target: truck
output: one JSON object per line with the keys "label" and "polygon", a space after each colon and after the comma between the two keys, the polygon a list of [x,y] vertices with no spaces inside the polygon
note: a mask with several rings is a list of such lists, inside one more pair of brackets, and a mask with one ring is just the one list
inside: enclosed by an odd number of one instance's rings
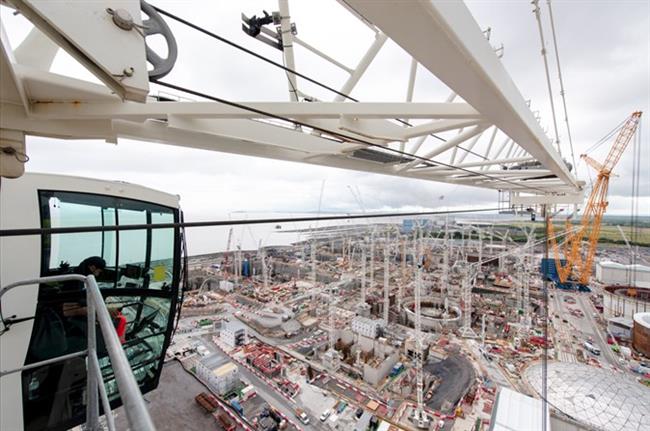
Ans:
{"label": "truck", "polygon": [[329,417],[331,413],[330,409],[328,409],[324,411],[320,417],[320,421],[324,422]]}
{"label": "truck", "polygon": [[230,402],[231,405],[236,412],[241,416],[243,416],[243,409],[241,405],[236,399],[232,399]]}
{"label": "truck", "polygon": [[222,426],[222,428],[226,431],[235,431],[236,427],[237,426],[233,425],[225,414],[222,413],[217,416],[218,420]]}
{"label": "truck", "polygon": [[404,366],[402,362],[397,362],[392,368],[390,373],[390,377],[394,377],[398,375],[404,368]]}
{"label": "truck", "polygon": [[218,404],[216,400],[212,395],[202,392],[195,397],[195,401],[208,413],[212,413],[218,408]]}
{"label": "truck", "polygon": [[310,422],[309,418],[305,412],[300,408],[296,408],[294,412],[296,416],[302,423],[306,425]]}
{"label": "truck", "polygon": [[589,341],[585,341],[583,345],[584,345],[584,348],[593,354],[597,356],[601,354],[600,348],[599,348],[590,342]]}

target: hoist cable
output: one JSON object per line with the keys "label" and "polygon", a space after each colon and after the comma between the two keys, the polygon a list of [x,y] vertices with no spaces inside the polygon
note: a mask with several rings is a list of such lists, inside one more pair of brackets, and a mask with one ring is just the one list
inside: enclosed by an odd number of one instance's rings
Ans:
{"label": "hoist cable", "polygon": [[568,139],[569,140],[572,162],[575,170],[574,174],[578,176],[577,169],[578,167],[576,162],[572,137],[568,115],[563,79],[561,69],[556,33],[552,11],[551,0],[547,0],[547,4],[549,12],[550,23],[552,32],[552,36],[558,74],[560,89],[560,93],[562,100],[564,112],[564,118],[566,126]]}
{"label": "hoist cable", "polygon": [[[201,27],[163,9],[152,5],[153,8],[159,13],[183,24],[208,36],[220,41],[241,51],[281,69],[284,70],[288,77],[289,73],[304,79],[322,88],[351,101],[359,103],[359,100],[319,81],[290,68],[283,64],[278,63],[241,45],[215,33]],[[481,155],[465,148],[457,144],[457,148],[481,158],[488,161],[487,157]],[[410,127],[414,126],[406,120],[396,118],[395,120],[404,125]],[[431,132],[429,135],[443,142],[447,142],[447,140]]]}
{"label": "hoist cable", "polygon": [[627,120],[627,118],[622,121],[615,127],[598,141],[596,143],[586,150],[584,154],[589,154],[597,149],[605,143],[615,134],[620,131],[620,130],[623,126]]}
{"label": "hoist cable", "polygon": [[306,80],[314,84],[352,101],[358,102],[358,100],[335,89],[292,69],[289,68],[284,65],[274,61],[247,48],[219,35],[190,22],[161,8],[151,5],[155,10],[162,15],[166,16],[204,34],[242,51],[259,59],[266,62]]}
{"label": "hoist cable", "polygon": [[[634,250],[632,244],[638,244],[639,238],[639,204],[641,189],[640,191],[641,167],[641,150],[643,146],[642,144],[641,131],[641,124],[639,124],[639,128],[637,131],[632,149],[634,157],[632,160],[632,194],[630,228],[630,251],[633,266],[637,263],[637,254]],[[633,273],[634,281],[636,281],[636,271],[630,271]]]}
{"label": "hoist cable", "polygon": [[549,94],[549,98],[555,135],[555,143],[560,156],[562,155],[560,146],[558,129],[554,103],[547,56],[546,55],[546,51],[541,18],[541,11],[538,4],[540,0],[533,0],[534,10],[538,26],[541,44],[541,52],[544,64],[547,85]]}

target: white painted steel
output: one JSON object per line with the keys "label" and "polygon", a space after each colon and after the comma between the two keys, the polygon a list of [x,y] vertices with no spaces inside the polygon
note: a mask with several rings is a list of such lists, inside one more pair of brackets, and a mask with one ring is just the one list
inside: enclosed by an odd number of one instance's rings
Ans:
{"label": "white painted steel", "polygon": [[[357,65],[353,72],[342,87],[340,93],[349,95],[361,78],[387,39],[387,36],[381,33],[377,33],[374,42],[368,49]],[[345,97],[339,94],[335,97],[334,101],[339,102],[344,101]]]}
{"label": "white painted steel", "polygon": [[[297,87],[295,75],[282,72],[283,79],[289,79],[292,102],[257,102],[238,107],[218,102],[158,102],[147,96],[148,86],[140,67],[146,67],[143,38],[136,32],[118,29],[105,9],[111,5],[104,1],[75,4],[75,8],[61,8],[61,3],[38,0],[14,0],[37,28],[13,54],[4,35],[2,41],[1,72],[12,79],[2,79],[0,127],[29,134],[67,138],[96,138],[112,142],[125,138],[398,176],[543,195],[575,194],[581,187],[552,146],[466,7],[460,2],[401,1],[381,2],[350,0],[341,3],[375,31],[375,39],[353,69],[345,67],[350,73],[340,92],[348,94],[354,90],[389,37],[402,47],[412,59],[408,79],[406,102],[378,103],[353,103],[338,94],[332,102],[297,102],[296,94],[304,95]],[[48,72],[56,48],[40,32],[52,37],[57,46],[68,50],[105,84],[95,84]],[[444,103],[412,103],[418,63],[452,89]],[[292,69],[295,64],[288,0],[279,0],[285,62]],[[491,172],[486,167],[506,163],[513,165],[530,159],[540,161],[546,179],[535,179],[536,172],[517,171]],[[266,118],[269,114],[332,131],[328,133]],[[140,23],[139,2],[130,0],[121,3]],[[134,77],[116,77],[125,66],[123,62],[135,67]],[[371,146],[359,140],[386,148],[405,150],[409,154],[401,155]],[[482,136],[488,127],[495,127],[485,142]],[[87,38],[87,27],[93,27],[96,37]],[[416,122],[411,125],[395,122],[395,118]],[[507,136],[494,154],[493,146]],[[411,158],[420,151],[424,160]],[[115,55],[115,45],[120,44],[120,55]],[[337,60],[320,55],[337,66]],[[458,94],[464,101],[452,103]],[[480,169],[467,171],[468,166]]]}
{"label": "white painted steel", "polygon": [[[90,193],[134,199],[175,208],[179,208],[179,197],[137,185],[116,181],[105,181],[71,176],[28,173],[16,179],[2,179],[2,187],[0,191],[0,229],[25,229],[41,226],[40,213],[37,190],[41,189]],[[40,276],[41,239],[38,235],[0,238],[0,273],[3,285],[36,278]],[[0,382],[0,430],[23,430],[22,387],[20,373],[3,376]],[[24,363],[32,331],[33,320],[28,320],[15,325],[0,337],[0,362],[3,370],[20,368]],[[34,316],[36,309],[38,290],[38,285],[34,284],[14,290],[2,298],[2,308],[4,315],[15,315],[19,318]]]}
{"label": "white painted steel", "polygon": [[[10,0],[20,12],[73,57],[97,76],[101,81],[124,99],[144,102],[149,91],[149,79],[146,62],[144,38],[140,32],[135,29],[126,32],[115,25],[107,9],[117,7],[115,2],[99,0],[84,3],[82,7],[75,1],[21,0]],[[127,11],[137,26],[142,24],[139,0],[119,0],[119,8]],[[127,69],[132,69],[131,76],[124,75]],[[107,49],[107,44],[120,49]]]}
{"label": "white painted steel", "polygon": [[362,0],[346,0],[346,3],[366,19],[378,27],[419,62],[525,149],[565,182],[576,187],[577,183],[541,129],[524,100],[463,2],[442,2],[405,0],[401,1],[377,2]]}
{"label": "white painted steel", "polygon": [[301,46],[305,48],[324,59],[340,68],[349,73],[353,73],[353,69],[350,68],[339,62],[330,56],[324,53],[310,44],[298,37],[299,36],[293,35],[293,41]]}
{"label": "white painted steel", "polygon": [[[279,0],[278,3],[280,15],[280,28],[283,51],[284,63],[286,67],[292,70],[296,70],[293,47],[293,35],[291,30],[291,26],[288,0]],[[291,101],[296,102],[298,101],[298,83],[295,75],[287,72],[288,88]]]}

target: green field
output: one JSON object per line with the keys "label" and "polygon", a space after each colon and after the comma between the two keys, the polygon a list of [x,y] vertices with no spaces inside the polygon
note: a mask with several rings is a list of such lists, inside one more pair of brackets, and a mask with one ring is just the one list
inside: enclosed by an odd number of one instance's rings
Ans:
{"label": "green field", "polygon": [[[513,240],[518,242],[527,240],[521,229],[523,227],[529,229],[534,226],[536,228],[535,233],[536,238],[540,239],[544,236],[544,222],[517,222],[503,227],[511,228],[510,236]],[[603,224],[601,228],[599,243],[626,244],[620,233],[616,225]],[[638,227],[636,241],[632,241],[632,229],[630,225],[621,227],[631,245],[650,246],[650,227]],[[554,223],[555,232],[559,233],[563,231],[565,227],[564,223]]]}

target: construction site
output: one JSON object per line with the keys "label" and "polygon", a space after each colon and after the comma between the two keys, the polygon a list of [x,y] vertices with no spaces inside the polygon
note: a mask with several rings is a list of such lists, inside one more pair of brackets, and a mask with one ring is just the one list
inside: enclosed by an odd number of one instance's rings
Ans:
{"label": "construction site", "polygon": [[[69,9],[56,1],[6,0],[2,2],[0,172],[2,179],[0,322],[2,341],[0,428],[19,431],[82,429],[273,431],[650,431],[650,217],[648,213],[642,115],[647,103],[631,97],[646,94],[647,70],[635,41],[647,39],[647,20],[638,5],[591,4],[588,10],[562,1],[558,23],[572,35],[559,45],[551,2],[394,1],[340,0],[326,6],[303,2],[212,2],[82,1]],[[581,110],[572,136],[558,45],[568,46],[575,101]],[[50,150],[46,140],[84,143],[73,154]],[[37,161],[51,158],[56,169],[40,173]],[[166,155],[145,145],[173,146]],[[516,55],[504,58],[504,39]],[[602,136],[600,126],[621,122]]]}
{"label": "construction site", "polygon": [[[619,373],[622,380],[629,379],[640,394],[650,394],[647,363],[642,351],[632,347],[632,322],[627,333],[610,334],[618,318],[603,312],[602,302],[610,303],[612,273],[601,270],[589,286],[562,284],[553,258],[546,255],[546,238],[534,235],[537,227],[524,224],[517,231],[508,224],[473,221],[462,216],[358,226],[342,234],[336,226],[306,231],[306,239],[289,247],[227,252],[192,259],[195,274],[203,273],[201,286],[184,303],[189,315],[221,303],[219,317],[209,322],[213,347],[226,352],[239,367],[249,368],[292,405],[300,406],[315,429],[322,425],[354,430],[358,421],[347,423],[341,405],[401,429],[465,429],[462,424],[489,426],[500,386],[534,396],[540,389],[535,387],[534,374],[544,361],[589,366]],[[224,335],[232,324],[222,319],[238,321],[248,341],[227,342]],[[638,265],[636,283],[644,284],[646,266]],[[566,421],[570,410],[553,412],[553,420]],[[639,259],[649,259],[650,248],[639,248]],[[633,300],[647,304],[642,288]],[[544,287],[548,289],[548,308],[545,303]]]}
{"label": "construction site", "polygon": [[[553,220],[563,210],[512,206],[510,219],[454,214],[342,225],[311,226],[297,230],[302,239],[287,246],[243,250],[240,244],[233,245],[233,226],[229,229],[226,251],[192,258],[189,263],[192,290],[184,303],[184,320],[167,359],[178,359],[225,405],[215,417],[225,427],[227,413],[241,428],[268,430],[292,426],[297,429],[422,430],[540,429],[541,422],[553,429],[590,430],[646,430],[650,416],[649,312],[650,308],[650,247],[639,246],[639,226],[631,225],[632,245],[621,226],[617,226],[626,247],[599,247],[608,178],[635,130],[641,113],[635,113],[623,124],[604,165],[591,161],[600,173],[580,220],[566,219],[562,231]],[[606,386],[612,393],[601,408],[585,400]],[[206,395],[197,395],[197,403],[212,413],[220,406],[207,407]],[[513,408],[530,414],[523,420],[513,413]],[[551,400],[545,407],[538,398]],[[537,212],[544,218],[535,222]]]}

